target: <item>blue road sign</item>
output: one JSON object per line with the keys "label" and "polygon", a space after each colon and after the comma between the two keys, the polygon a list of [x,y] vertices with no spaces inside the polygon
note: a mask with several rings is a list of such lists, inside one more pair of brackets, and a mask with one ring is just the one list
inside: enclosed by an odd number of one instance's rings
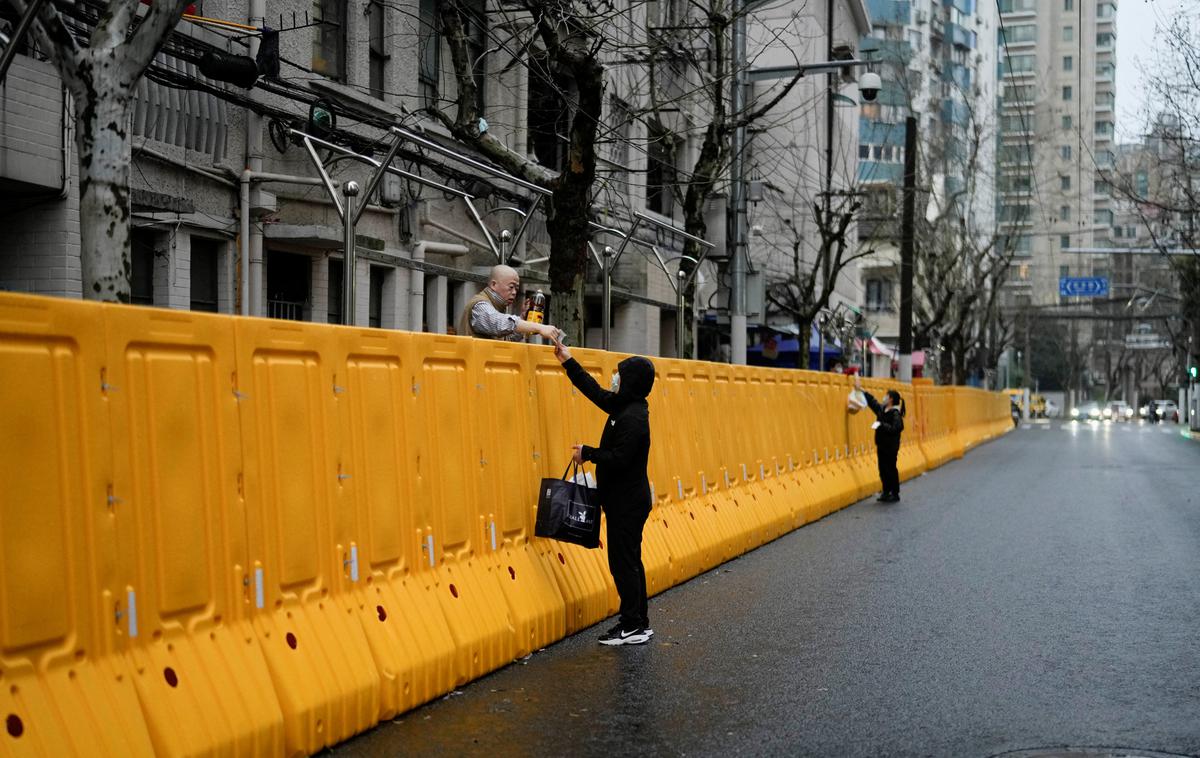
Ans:
{"label": "blue road sign", "polygon": [[1109,279],[1105,277],[1061,277],[1059,284],[1059,295],[1067,297],[1096,297],[1109,295]]}

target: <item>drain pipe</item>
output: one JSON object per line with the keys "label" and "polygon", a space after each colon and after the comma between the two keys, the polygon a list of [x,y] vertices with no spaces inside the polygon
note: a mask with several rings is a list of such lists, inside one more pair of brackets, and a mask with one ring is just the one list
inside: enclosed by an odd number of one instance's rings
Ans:
{"label": "drain pipe", "polygon": [[[242,246],[243,315],[265,316],[263,305],[263,234],[260,226],[249,224],[249,183],[243,180],[242,191],[242,230],[244,234]],[[261,172],[263,168],[263,150],[262,117],[252,109],[245,109],[246,127],[246,160],[245,167],[247,172]],[[255,29],[261,28],[265,25],[266,0],[249,0],[247,24]],[[256,61],[261,41],[259,35],[250,35],[248,55]]]}
{"label": "drain pipe", "polygon": [[[409,272],[409,327],[411,331],[418,332],[424,331],[423,327],[424,317],[424,271],[415,268]],[[461,244],[422,240],[413,247],[411,260],[415,262],[424,262],[427,253],[431,253],[457,256],[467,254],[469,250],[466,246]]]}

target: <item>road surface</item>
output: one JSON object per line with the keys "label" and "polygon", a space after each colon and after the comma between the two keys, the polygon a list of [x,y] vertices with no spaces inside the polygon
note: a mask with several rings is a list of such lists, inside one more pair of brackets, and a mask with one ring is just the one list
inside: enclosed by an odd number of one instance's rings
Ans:
{"label": "road surface", "polygon": [[595,644],[607,621],[332,750],[332,755],[661,756],[792,755],[831,756],[988,756],[1060,745],[1138,748],[1091,754],[1200,754],[1200,442],[1183,438],[1177,425],[1033,423],[903,487],[901,504],[858,503],[651,600],[655,636],[648,646],[608,648]]}

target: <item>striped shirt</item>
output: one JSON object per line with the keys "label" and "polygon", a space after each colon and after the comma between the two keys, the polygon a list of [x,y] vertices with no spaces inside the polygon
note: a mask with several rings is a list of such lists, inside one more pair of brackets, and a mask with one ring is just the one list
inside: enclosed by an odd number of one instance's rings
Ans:
{"label": "striped shirt", "polygon": [[489,301],[479,301],[473,306],[470,316],[470,324],[472,329],[479,334],[510,341],[523,341],[525,336],[517,333],[517,326],[520,321],[519,317],[501,311],[496,305],[496,295],[488,288]]}

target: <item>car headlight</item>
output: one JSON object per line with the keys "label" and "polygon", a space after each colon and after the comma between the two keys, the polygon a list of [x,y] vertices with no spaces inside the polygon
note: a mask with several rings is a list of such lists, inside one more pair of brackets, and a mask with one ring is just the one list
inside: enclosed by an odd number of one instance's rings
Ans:
{"label": "car headlight", "polygon": [[1073,417],[1078,417],[1079,415],[1079,409],[1077,408],[1072,408],[1069,414]]}
{"label": "car headlight", "polygon": [[1105,418],[1111,418],[1112,416],[1112,410],[1110,409],[1104,409],[1103,414]]}

